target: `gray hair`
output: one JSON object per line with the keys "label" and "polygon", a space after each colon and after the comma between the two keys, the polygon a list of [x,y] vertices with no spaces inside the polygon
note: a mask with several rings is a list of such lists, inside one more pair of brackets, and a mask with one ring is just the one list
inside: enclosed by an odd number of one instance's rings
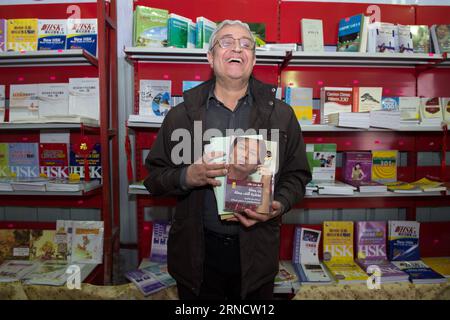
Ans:
{"label": "gray hair", "polygon": [[209,47],[208,51],[211,51],[216,40],[217,33],[222,29],[227,26],[232,25],[236,25],[240,26],[248,31],[249,34],[251,39],[255,42],[255,39],[251,30],[248,24],[243,22],[239,20],[223,20],[217,27],[211,35],[210,39],[209,40]]}

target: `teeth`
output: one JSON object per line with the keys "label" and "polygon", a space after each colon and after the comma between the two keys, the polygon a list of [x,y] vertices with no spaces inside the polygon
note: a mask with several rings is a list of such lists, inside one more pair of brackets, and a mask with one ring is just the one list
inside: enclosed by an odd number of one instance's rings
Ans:
{"label": "teeth", "polygon": [[228,62],[236,62],[241,63],[242,61],[242,59],[238,58],[232,58],[228,59]]}

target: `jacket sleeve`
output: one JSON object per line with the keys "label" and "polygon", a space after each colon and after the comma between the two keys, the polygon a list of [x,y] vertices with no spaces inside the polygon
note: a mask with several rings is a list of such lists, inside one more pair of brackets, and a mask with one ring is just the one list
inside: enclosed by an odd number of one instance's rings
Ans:
{"label": "jacket sleeve", "polygon": [[172,149],[179,141],[171,142],[171,133],[176,129],[173,125],[174,113],[175,110],[171,110],[167,115],[159,131],[156,139],[152,146],[150,151],[145,161],[145,166],[148,172],[148,176],[144,181],[145,186],[152,196],[182,196],[188,194],[190,190],[182,185],[187,166],[187,164],[174,164],[171,158]]}
{"label": "jacket sleeve", "polygon": [[285,136],[279,136],[280,140],[285,139],[286,146],[284,162],[279,164],[279,180],[275,187],[275,191],[274,200],[279,201],[283,206],[283,213],[289,211],[294,205],[298,203],[304,198],[306,185],[310,182],[312,178],[306,155],[306,148],[300,127],[293,113],[291,115]]}

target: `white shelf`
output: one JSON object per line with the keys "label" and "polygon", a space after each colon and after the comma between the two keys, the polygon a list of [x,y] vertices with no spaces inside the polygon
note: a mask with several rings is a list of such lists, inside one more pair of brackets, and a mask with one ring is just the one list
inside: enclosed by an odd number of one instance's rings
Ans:
{"label": "white shelf", "polygon": [[[385,53],[368,53],[346,52],[305,52],[297,51],[292,53],[292,56],[289,65],[312,66],[321,66],[325,65],[330,66],[388,66],[398,67],[405,66],[412,67],[422,65],[432,65],[442,62],[443,56],[440,54],[419,54]],[[447,64],[446,60],[443,64]]]}
{"label": "white shelf", "polygon": [[98,125],[91,124],[73,123],[0,123],[0,130],[20,130],[27,129],[32,130],[37,129],[35,130],[46,129],[80,129],[82,125],[92,127],[98,127]]}
{"label": "white shelf", "polygon": [[98,64],[97,58],[93,56],[84,50],[80,49],[72,49],[68,50],[57,50],[35,51],[5,52],[0,52],[0,67],[18,67],[41,66],[77,66],[88,65],[97,66]]}
{"label": "white shelf", "polygon": [[131,128],[159,128],[161,127],[161,123],[157,123],[141,122],[134,122],[128,121],[127,124],[128,127]]}
{"label": "white shelf", "polygon": [[[159,48],[137,47],[125,47],[125,52],[129,61],[165,62],[170,63],[174,62],[181,63],[208,63],[207,58],[207,49],[168,48]],[[275,65],[283,63],[286,56],[286,51],[256,51],[257,64],[266,64]]]}

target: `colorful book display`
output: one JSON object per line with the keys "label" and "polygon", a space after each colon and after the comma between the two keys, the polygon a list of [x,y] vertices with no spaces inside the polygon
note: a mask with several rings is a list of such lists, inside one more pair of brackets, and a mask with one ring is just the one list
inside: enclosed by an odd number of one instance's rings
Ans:
{"label": "colorful book display", "polygon": [[372,153],[372,180],[382,183],[394,182],[397,181],[397,168],[398,150],[373,150]]}
{"label": "colorful book display", "polygon": [[67,26],[67,20],[49,19],[38,19],[38,50],[63,50],[66,48]]}

